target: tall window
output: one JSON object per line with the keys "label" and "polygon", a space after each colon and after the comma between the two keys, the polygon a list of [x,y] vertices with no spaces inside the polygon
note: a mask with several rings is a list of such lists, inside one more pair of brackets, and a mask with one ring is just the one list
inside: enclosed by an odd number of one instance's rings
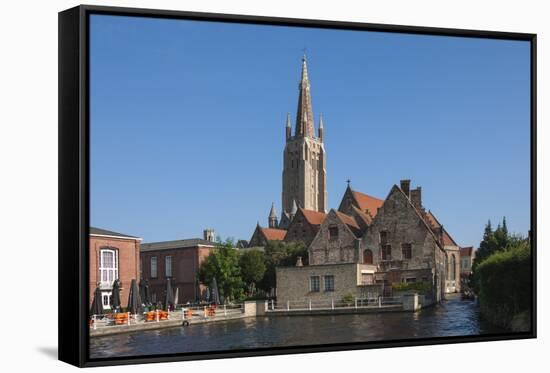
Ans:
{"label": "tall window", "polygon": [[391,245],[387,244],[383,245],[382,246],[382,260],[391,260]]}
{"label": "tall window", "polygon": [[402,255],[403,259],[411,259],[412,257],[412,245],[409,243],[406,243],[402,244]]}
{"label": "tall window", "polygon": [[319,292],[320,290],[320,280],[319,276],[311,276],[310,279],[310,291],[313,292]]}
{"label": "tall window", "polygon": [[365,249],[363,255],[363,263],[366,264],[373,264],[373,254],[371,250],[369,249]]}
{"label": "tall window", "polygon": [[165,276],[168,277],[172,277],[172,256],[166,256],[165,259]]}
{"label": "tall window", "polygon": [[118,278],[118,251],[114,249],[110,249],[106,248],[100,250],[100,262],[99,264],[100,280],[103,285],[111,286],[113,284],[114,280]]}
{"label": "tall window", "polygon": [[382,246],[386,245],[388,242],[388,232],[386,231],[380,231],[380,242]]}
{"label": "tall window", "polygon": [[157,278],[157,258],[158,257],[154,256],[152,257],[151,258],[151,277],[153,278]]}
{"label": "tall window", "polygon": [[327,292],[331,291],[330,292],[334,291],[334,276],[332,275],[325,275],[324,278],[324,283],[325,291]]}

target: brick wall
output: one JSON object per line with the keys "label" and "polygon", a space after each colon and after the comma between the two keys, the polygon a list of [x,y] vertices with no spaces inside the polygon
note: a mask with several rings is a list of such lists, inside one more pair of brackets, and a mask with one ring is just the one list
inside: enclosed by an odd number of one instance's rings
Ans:
{"label": "brick wall", "polygon": [[[204,293],[206,287],[199,284],[196,276],[200,265],[203,261],[210,253],[213,248],[198,246],[193,247],[169,249],[141,252],[142,270],[142,278],[149,280],[149,291],[152,298],[154,293],[157,301],[163,301],[166,293],[167,278],[165,265],[167,256],[172,256],[172,280],[171,284],[174,291],[179,287],[179,303],[192,302],[203,297]],[[152,279],[151,275],[151,257],[157,257],[157,277]]]}
{"label": "brick wall", "polygon": [[89,264],[89,306],[92,303],[95,289],[100,279],[99,276],[100,250],[103,248],[115,249],[118,253],[118,270],[119,276],[122,286],[120,297],[122,306],[126,307],[128,299],[130,283],[132,279],[139,280],[140,241],[136,239],[116,238],[110,238],[90,235]]}

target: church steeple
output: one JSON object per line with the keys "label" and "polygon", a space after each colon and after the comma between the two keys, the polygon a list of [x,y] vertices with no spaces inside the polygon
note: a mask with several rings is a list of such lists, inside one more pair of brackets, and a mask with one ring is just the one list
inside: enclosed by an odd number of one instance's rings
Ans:
{"label": "church steeple", "polygon": [[[307,63],[305,54],[302,61],[302,69],[299,87],[298,107],[296,115],[295,130],[295,135],[292,137],[290,117],[287,117],[286,128],[286,140],[283,159],[283,175],[282,208],[283,216],[288,213],[291,220],[298,207],[308,210],[326,212],[328,196],[326,186],[326,156],[324,146],[324,129],[323,119],[320,117],[318,137],[315,131]],[[283,218],[279,224],[283,224]]]}
{"label": "church steeple", "polygon": [[299,86],[299,93],[295,135],[298,137],[308,137],[313,138],[315,137],[314,128],[314,122],[311,98],[310,89],[310,84],[308,76],[306,55],[304,54],[302,61],[302,67],[301,80]]}
{"label": "church steeple", "polygon": [[272,204],[268,219],[268,224],[269,228],[278,228],[278,221],[274,205],[274,203],[272,203]]}

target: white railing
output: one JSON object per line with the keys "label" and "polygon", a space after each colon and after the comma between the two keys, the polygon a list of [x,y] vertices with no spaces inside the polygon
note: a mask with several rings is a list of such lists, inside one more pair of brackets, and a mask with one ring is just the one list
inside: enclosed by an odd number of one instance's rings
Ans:
{"label": "white railing", "polygon": [[[94,330],[107,327],[117,327],[127,325],[134,325],[154,322],[161,323],[167,321],[176,320],[187,321],[195,319],[208,319],[232,317],[244,313],[244,304],[233,304],[231,305],[219,305],[215,307],[209,306],[192,306],[178,305],[175,311],[169,311],[153,310],[148,312],[144,312],[140,314],[120,313],[116,314],[115,313],[99,315],[92,315],[90,319],[90,328]],[[162,314],[167,311],[167,320],[162,320]],[[119,322],[117,325],[115,315],[125,315],[119,316]],[[152,320],[150,315],[148,322],[146,315],[152,312]]]}
{"label": "white railing", "polygon": [[348,309],[371,308],[381,308],[387,306],[397,306],[402,305],[402,298],[398,296],[399,297],[382,297],[360,298],[355,298],[351,301],[334,299],[334,298],[327,300],[313,300],[309,299],[300,301],[295,301],[277,302],[273,300],[268,301],[267,311],[303,311],[326,310]]}

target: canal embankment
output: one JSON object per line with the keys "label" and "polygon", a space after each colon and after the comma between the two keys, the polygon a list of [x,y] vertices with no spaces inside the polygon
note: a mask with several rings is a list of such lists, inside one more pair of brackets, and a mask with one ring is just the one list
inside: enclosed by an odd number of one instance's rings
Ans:
{"label": "canal embankment", "polygon": [[220,306],[216,308],[208,307],[188,307],[172,312],[163,311],[163,318],[159,317],[159,312],[148,318],[146,312],[141,315],[127,315],[122,322],[117,322],[111,317],[106,316],[94,317],[90,327],[90,337],[95,337],[168,328],[192,326],[197,324],[216,323],[254,317],[306,316],[325,315],[341,315],[394,312],[415,312],[433,304],[429,299],[415,293],[411,293],[392,297],[381,297],[370,299],[356,299],[352,302],[341,302],[317,303],[310,301],[288,302],[281,304],[271,301],[248,301],[241,304],[229,306]]}

